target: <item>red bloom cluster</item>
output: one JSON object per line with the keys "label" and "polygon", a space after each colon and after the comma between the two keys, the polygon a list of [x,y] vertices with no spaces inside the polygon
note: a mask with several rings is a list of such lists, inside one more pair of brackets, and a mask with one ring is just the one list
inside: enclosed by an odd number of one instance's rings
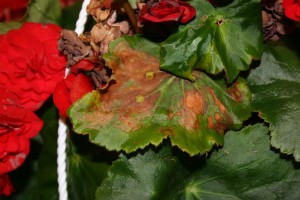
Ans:
{"label": "red bloom cluster", "polygon": [[26,23],[19,29],[10,31],[5,35],[0,36],[0,42],[1,46],[0,53],[0,85],[7,88],[16,94],[19,98],[22,106],[33,111],[37,110],[52,93],[57,82],[63,79],[65,69],[66,61],[65,57],[60,55],[57,45],[57,41],[59,37],[60,26],[52,24],[44,25],[36,23]]}
{"label": "red bloom cluster", "polygon": [[84,0],[60,0],[60,5],[63,7],[70,6],[77,2],[81,1],[81,2]]}
{"label": "red bloom cluster", "polygon": [[[29,0],[1,0],[0,3],[0,21],[9,21],[16,20],[21,18],[25,15],[27,7],[29,3]],[[60,0],[60,3],[61,7],[65,7],[70,6],[75,3],[84,0]]]}
{"label": "red bloom cluster", "polygon": [[295,21],[300,22],[300,0],[283,0],[283,1],[282,5],[286,16],[291,19]]}
{"label": "red bloom cluster", "polygon": [[178,21],[182,23],[187,23],[194,18],[196,14],[196,10],[189,4],[183,1],[171,0],[151,0],[147,2],[147,4],[143,6],[140,12],[138,20],[142,23],[149,22],[153,22],[158,23],[163,22]]}
{"label": "red bloom cluster", "polygon": [[9,179],[8,173],[20,167],[29,153],[30,149],[30,139],[38,134],[43,125],[43,121],[38,118],[34,113],[46,100],[52,93],[57,82],[63,80],[66,62],[64,56],[60,56],[57,45],[57,40],[59,35],[60,27],[53,25],[44,25],[36,23],[26,23],[19,29],[10,31],[4,35],[0,35],[0,43],[1,47],[0,54],[0,140],[0,195],[10,195],[14,189]]}
{"label": "red bloom cluster", "polygon": [[13,1],[9,0],[1,0],[0,3],[0,21],[9,21],[21,18],[25,13],[26,11],[27,6],[29,2],[29,0],[17,0]]}
{"label": "red bloom cluster", "polygon": [[43,123],[33,112],[26,109],[20,106],[18,97],[10,91],[2,87],[0,87],[0,152],[0,194],[9,195],[13,190],[12,184],[10,183],[9,176],[6,174],[20,167],[29,153],[30,147],[30,138],[34,137],[42,129]]}

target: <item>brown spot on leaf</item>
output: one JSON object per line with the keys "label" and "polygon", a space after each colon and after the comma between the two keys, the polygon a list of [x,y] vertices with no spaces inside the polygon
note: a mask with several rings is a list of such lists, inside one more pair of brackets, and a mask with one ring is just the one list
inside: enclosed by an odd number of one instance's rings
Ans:
{"label": "brown spot on leaf", "polygon": [[173,115],[175,114],[169,111],[168,115],[168,119],[171,120],[173,119],[175,115]]}
{"label": "brown spot on leaf", "polygon": [[217,25],[220,26],[223,24],[224,20],[222,19],[217,21]]}
{"label": "brown spot on leaf", "polygon": [[122,116],[119,118],[120,124],[119,122],[118,129],[119,127],[122,131],[126,132],[130,132],[131,130],[135,130],[141,127],[141,124],[137,122],[138,121],[133,118],[134,117],[126,116]]}
{"label": "brown spot on leaf", "polygon": [[204,102],[204,100],[202,96],[198,92],[194,91],[187,91],[185,94],[185,99],[184,97],[185,105],[186,107],[194,111],[197,115],[200,114],[204,114],[204,110],[206,106]]}
{"label": "brown spot on leaf", "polygon": [[214,124],[213,119],[210,115],[208,118],[208,128],[213,129],[214,128]]}
{"label": "brown spot on leaf", "polygon": [[[159,61],[157,58],[143,52],[131,48],[124,42],[120,42],[114,49],[113,55],[114,54],[115,58],[107,60],[108,65],[112,71],[112,75],[115,80],[114,84],[111,84],[108,90],[100,91],[101,95],[101,104],[99,112],[108,114],[113,113],[119,121],[118,128],[126,132],[130,132],[140,128],[144,118],[151,116],[154,113],[157,100],[160,95],[160,91],[157,89],[164,79],[170,77],[170,75],[159,70]],[[104,120],[103,118],[98,120]],[[111,120],[116,120],[115,118]]]}
{"label": "brown spot on leaf", "polygon": [[201,21],[205,22],[207,18],[207,15],[203,15],[201,18]]}
{"label": "brown spot on leaf", "polygon": [[178,112],[177,111],[176,116],[181,116],[182,114]]}
{"label": "brown spot on leaf", "polygon": [[212,96],[215,103],[218,107],[220,112],[222,113],[226,113],[226,109],[225,107],[216,96],[214,90],[208,87],[208,89],[211,95]]}
{"label": "brown spot on leaf", "polygon": [[185,91],[183,99],[182,112],[180,112],[180,115],[179,122],[181,126],[186,127],[186,129],[191,131],[199,128],[198,114],[199,115],[203,115],[207,107],[207,105],[205,97],[198,91]]}
{"label": "brown spot on leaf", "polygon": [[216,121],[222,121],[222,119],[219,113],[215,113],[214,117]]}
{"label": "brown spot on leaf", "polygon": [[171,127],[163,127],[165,128],[160,128],[160,131],[163,135],[168,136],[175,136],[176,135],[174,131]]}
{"label": "brown spot on leaf", "polygon": [[[90,113],[86,113],[88,114],[84,115],[84,119],[80,121],[84,121],[88,123],[90,128],[94,129],[98,129],[99,127],[107,124],[110,123],[111,120],[113,120],[114,115],[111,113],[92,112]],[[96,119],[102,119],[100,120],[94,120]]]}
{"label": "brown spot on leaf", "polygon": [[238,84],[240,83],[236,82],[226,91],[236,100],[234,101],[241,102],[242,102],[244,98],[244,93],[241,91],[240,90],[238,86],[240,85]]}
{"label": "brown spot on leaf", "polygon": [[[223,134],[226,129],[232,125],[232,120],[226,108],[225,107],[217,97],[215,94],[214,90],[208,87],[208,90],[212,97],[220,112],[221,113],[215,113],[214,115],[214,119],[211,117],[209,117],[208,122],[208,126],[209,128],[213,128],[215,130],[220,134]],[[215,123],[214,121],[215,119]]]}
{"label": "brown spot on leaf", "polygon": [[220,115],[219,114],[215,114],[214,119],[215,117],[215,122],[214,120],[210,115],[208,118],[208,128],[213,129],[219,133],[219,134],[223,134],[227,127],[222,121],[222,119]]}

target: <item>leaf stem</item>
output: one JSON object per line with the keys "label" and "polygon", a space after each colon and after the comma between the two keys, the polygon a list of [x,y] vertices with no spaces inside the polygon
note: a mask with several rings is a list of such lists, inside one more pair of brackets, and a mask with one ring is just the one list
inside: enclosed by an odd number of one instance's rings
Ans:
{"label": "leaf stem", "polygon": [[134,11],[130,4],[127,0],[123,0],[119,1],[121,7],[123,7],[125,11],[129,18],[130,23],[136,33],[141,33],[141,27],[140,29],[137,25],[137,19]]}

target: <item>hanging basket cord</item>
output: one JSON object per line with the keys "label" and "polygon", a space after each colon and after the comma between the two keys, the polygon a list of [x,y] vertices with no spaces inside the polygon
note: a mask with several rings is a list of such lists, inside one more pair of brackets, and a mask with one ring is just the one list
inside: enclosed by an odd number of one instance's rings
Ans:
{"label": "hanging basket cord", "polygon": [[[68,128],[65,121],[62,117],[60,117],[58,125],[57,153],[57,166],[58,180],[58,184],[59,200],[68,200],[67,179],[67,157],[66,153],[67,147],[67,136]],[[82,6],[81,10],[79,14],[79,17],[76,23],[75,33],[80,34],[84,31],[84,27],[86,23],[87,19],[87,15],[86,8],[89,3],[90,0],[84,0]],[[69,72],[68,68],[66,68],[65,74],[65,78]]]}

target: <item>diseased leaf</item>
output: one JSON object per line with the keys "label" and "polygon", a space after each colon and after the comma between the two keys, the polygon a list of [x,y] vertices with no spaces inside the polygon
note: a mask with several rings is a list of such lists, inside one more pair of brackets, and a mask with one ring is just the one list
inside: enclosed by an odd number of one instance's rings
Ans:
{"label": "diseased leaf", "polygon": [[[160,64],[162,69],[184,78],[194,81],[193,69],[200,69],[212,74],[216,74],[224,71],[229,82],[234,81],[240,71],[244,71],[248,69],[252,59],[260,59],[262,52],[262,38],[261,9],[259,0],[236,0],[228,6],[214,9],[206,0],[195,0],[190,3],[197,9],[197,17],[192,23],[187,25],[178,32],[170,36],[161,46],[161,57]],[[203,8],[208,8],[204,12]]]}
{"label": "diseased leaf", "polygon": [[240,128],[243,121],[250,116],[249,102],[250,94],[244,80],[240,79],[233,84],[231,88],[227,88],[224,81],[214,81],[203,73],[195,72],[195,83],[185,80],[159,70],[159,59],[141,51],[133,49],[124,41],[120,40],[106,60],[113,72],[115,83],[111,85],[107,91],[101,92],[95,91],[87,95],[71,107],[69,114],[76,133],[89,134],[91,142],[104,146],[110,150],[123,150],[131,152],[139,148],[143,148],[149,144],[159,145],[163,139],[169,137],[173,145],[179,146],[183,150],[192,155],[208,152],[214,144],[222,145],[224,130]]}
{"label": "diseased leaf", "polygon": [[276,148],[280,149],[281,153],[291,154],[295,157],[296,161],[300,161],[300,133],[299,129],[300,109],[300,60],[298,54],[282,46],[267,48],[266,49],[259,67],[251,71],[250,75],[248,79],[253,95],[253,108],[260,113],[261,117],[270,123],[271,137],[271,145]]}
{"label": "diseased leaf", "polygon": [[[123,199],[121,200],[180,199],[192,200],[197,199],[213,200],[241,199],[245,200],[262,199],[274,200],[281,199],[298,199],[300,194],[299,188],[300,184],[300,170],[295,168],[291,162],[283,159],[269,148],[269,141],[268,128],[260,124],[247,127],[239,132],[230,131],[225,136],[225,144],[223,149],[213,152],[204,164],[200,165],[195,169],[191,169],[190,162],[186,163],[186,160],[182,156],[178,157],[166,147],[159,151],[148,151],[142,155],[138,155],[132,158],[126,159],[123,155],[118,161],[114,162],[108,174],[108,176],[98,188],[96,192],[96,200],[103,200],[107,199],[112,200]],[[204,161],[199,159],[199,163]],[[188,157],[188,161],[192,159]]]}
{"label": "diseased leaf", "polygon": [[58,0],[51,1],[43,0],[33,0],[31,1],[30,2],[28,9],[27,7],[26,21],[32,22],[45,23],[52,23],[59,24],[60,22],[61,10],[60,5]]}

